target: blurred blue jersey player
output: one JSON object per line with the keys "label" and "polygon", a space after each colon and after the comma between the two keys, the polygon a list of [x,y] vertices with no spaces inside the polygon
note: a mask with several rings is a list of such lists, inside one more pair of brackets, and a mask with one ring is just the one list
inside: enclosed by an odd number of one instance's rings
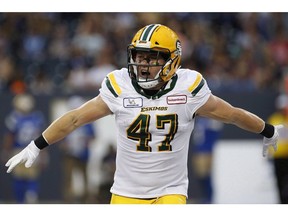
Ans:
{"label": "blurred blue jersey player", "polygon": [[[34,100],[32,96],[27,94],[18,94],[13,100],[13,106],[14,108],[5,120],[5,123],[7,130],[4,140],[4,150],[12,155],[20,151],[26,147],[29,140],[34,139],[40,134],[43,129],[44,125],[44,118],[41,112],[33,110],[34,106]],[[13,188],[15,193],[16,203],[33,203],[37,202],[38,198],[38,180],[40,169],[40,160],[43,164],[43,157],[42,159],[39,159],[35,166],[30,168],[26,171],[23,164],[13,171]]]}
{"label": "blurred blue jersey player", "polygon": [[[64,174],[63,189],[64,203],[89,203],[93,196],[88,187],[88,174],[87,167],[89,160],[90,152],[90,148],[95,138],[95,128],[93,123],[89,123],[80,127],[67,136],[63,141],[62,149],[64,152],[64,164],[63,170]],[[76,169],[82,177],[83,181],[83,193],[79,194],[75,193],[73,186],[73,174]],[[74,109],[80,106],[85,102],[84,98],[77,96],[73,96],[68,99],[67,104],[69,109]]]}
{"label": "blurred blue jersey player", "polygon": [[213,189],[211,175],[211,171],[213,155],[213,150],[220,136],[223,127],[223,123],[212,119],[201,117],[196,117],[195,127],[193,134],[193,151],[192,164],[193,170],[200,185],[200,191],[202,195],[202,199],[198,202],[203,203],[212,203],[213,193]]}

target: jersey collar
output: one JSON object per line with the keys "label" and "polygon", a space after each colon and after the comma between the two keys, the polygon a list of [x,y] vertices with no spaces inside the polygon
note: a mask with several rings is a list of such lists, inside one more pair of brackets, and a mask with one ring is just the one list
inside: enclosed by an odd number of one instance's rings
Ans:
{"label": "jersey collar", "polygon": [[169,92],[174,88],[178,79],[178,77],[176,73],[168,82],[163,89],[159,90],[155,95],[152,95],[152,96],[145,93],[141,87],[140,89],[140,87],[134,79],[132,79],[132,84],[136,91],[140,94],[144,96],[149,99],[157,99]]}

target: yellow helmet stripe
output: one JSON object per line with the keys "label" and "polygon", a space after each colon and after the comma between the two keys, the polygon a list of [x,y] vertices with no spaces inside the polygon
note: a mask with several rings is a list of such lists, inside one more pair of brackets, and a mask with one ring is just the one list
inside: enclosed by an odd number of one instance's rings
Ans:
{"label": "yellow helmet stripe", "polygon": [[148,25],[143,31],[140,37],[140,41],[149,41],[151,39],[152,35],[156,28],[160,26],[159,24],[150,24],[152,25]]}
{"label": "yellow helmet stripe", "polygon": [[115,97],[118,97],[122,92],[121,88],[119,86],[116,81],[115,77],[113,73],[109,73],[111,74],[108,74],[106,82],[106,84],[108,88]]}
{"label": "yellow helmet stripe", "polygon": [[[198,73],[195,81],[190,87],[189,85],[188,91],[191,92],[193,96],[197,94],[200,89],[204,84],[204,80],[201,74],[199,73]],[[197,91],[197,92],[194,91],[198,90]]]}

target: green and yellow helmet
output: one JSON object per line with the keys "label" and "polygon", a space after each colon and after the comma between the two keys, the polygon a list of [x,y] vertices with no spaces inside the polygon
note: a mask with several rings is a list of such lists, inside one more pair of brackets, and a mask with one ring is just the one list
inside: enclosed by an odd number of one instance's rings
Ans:
{"label": "green and yellow helmet", "polygon": [[[153,88],[158,85],[159,82],[166,82],[170,80],[174,75],[176,71],[180,66],[182,50],[180,41],[176,33],[172,30],[166,26],[159,24],[151,24],[142,28],[136,33],[127,49],[128,55],[128,71],[132,79],[135,79],[139,86],[145,89],[149,89]],[[155,78],[156,79],[150,80],[139,80],[137,74],[138,73],[137,68],[138,65],[135,61],[136,51],[156,52],[160,55],[166,60],[165,64],[161,65],[162,67]],[[156,65],[149,65],[150,68]]]}

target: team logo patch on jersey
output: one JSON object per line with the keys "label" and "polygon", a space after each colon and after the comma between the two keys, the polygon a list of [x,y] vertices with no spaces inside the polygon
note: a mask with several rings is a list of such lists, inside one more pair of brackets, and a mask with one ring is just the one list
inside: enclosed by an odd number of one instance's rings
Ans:
{"label": "team logo patch on jersey", "polygon": [[187,102],[187,96],[185,95],[173,95],[171,96],[167,96],[166,101],[168,102],[166,103],[170,105],[179,104],[186,104]]}
{"label": "team logo patch on jersey", "polygon": [[130,97],[128,98],[124,98],[123,103],[124,107],[127,108],[138,108],[143,106],[143,99],[141,97],[135,98]]}

